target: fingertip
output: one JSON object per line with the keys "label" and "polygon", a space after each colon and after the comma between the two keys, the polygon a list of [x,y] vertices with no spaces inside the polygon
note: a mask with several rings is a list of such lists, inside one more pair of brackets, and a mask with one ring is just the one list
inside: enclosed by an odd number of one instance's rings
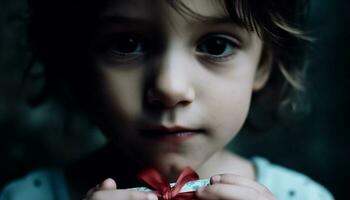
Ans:
{"label": "fingertip", "polygon": [[103,181],[100,187],[101,190],[108,190],[117,189],[117,185],[115,181],[111,178],[107,178],[107,179]]}
{"label": "fingertip", "polygon": [[158,199],[157,195],[153,194],[155,193],[149,192],[147,194],[147,200],[158,200]]}
{"label": "fingertip", "polygon": [[215,175],[211,177],[210,180],[210,184],[212,184],[219,183],[221,179],[221,176],[219,175]]}
{"label": "fingertip", "polygon": [[108,178],[103,182],[106,182],[116,185],[116,181],[115,183],[114,179],[110,178]]}

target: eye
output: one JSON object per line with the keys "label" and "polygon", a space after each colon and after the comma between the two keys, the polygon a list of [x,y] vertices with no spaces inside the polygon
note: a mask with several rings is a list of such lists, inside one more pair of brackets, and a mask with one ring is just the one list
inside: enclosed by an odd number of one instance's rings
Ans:
{"label": "eye", "polygon": [[197,46],[196,51],[205,56],[208,56],[212,58],[217,59],[225,58],[234,54],[239,46],[238,45],[231,36],[221,35],[217,34],[219,35],[212,35],[208,36],[201,40],[200,44]]}
{"label": "eye", "polygon": [[145,53],[145,43],[143,39],[135,35],[126,33],[122,33],[124,34],[118,34],[108,37],[108,38],[105,43],[103,48],[108,54],[117,58],[126,59],[130,58],[131,59],[136,57],[141,56]]}

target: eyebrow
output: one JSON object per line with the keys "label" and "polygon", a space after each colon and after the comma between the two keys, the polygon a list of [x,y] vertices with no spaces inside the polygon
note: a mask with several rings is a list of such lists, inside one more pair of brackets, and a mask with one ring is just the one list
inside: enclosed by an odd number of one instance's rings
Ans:
{"label": "eyebrow", "polygon": [[154,23],[151,19],[147,19],[143,18],[133,17],[118,15],[103,15],[98,19],[99,23],[103,23],[101,24],[108,23],[126,24],[131,24],[129,23],[136,24],[147,24]]}
{"label": "eyebrow", "polygon": [[[156,23],[152,18],[146,18],[135,16],[128,16],[116,14],[111,15],[104,15],[100,16],[98,20],[99,26],[105,26],[105,25],[109,26],[109,24],[114,24],[123,26],[139,30],[154,30]],[[230,25],[234,29],[236,33],[240,32],[243,34],[237,34],[237,38],[241,38],[242,42],[243,41],[248,39],[243,39],[245,34],[240,31],[246,30],[244,27],[240,26],[238,22],[233,18],[229,16],[217,16],[213,17],[203,16],[198,17],[191,17],[188,21],[186,17],[186,21],[188,22],[188,27],[201,27],[203,26],[208,28],[223,25]]]}
{"label": "eyebrow", "polygon": [[218,17],[207,17],[203,16],[205,17],[201,17],[201,19],[195,20],[201,22],[199,23],[212,24],[218,24],[233,23],[237,23],[232,18],[228,16]]}
{"label": "eyebrow", "polygon": [[[142,18],[130,16],[116,15],[104,15],[99,18],[99,23],[107,23],[128,24],[153,24],[154,22],[152,19]],[[211,17],[201,16],[197,19],[193,17],[191,17],[195,20],[189,20],[189,24],[196,24],[194,23],[203,24],[208,24],[212,25],[217,24],[224,24],[231,23],[236,24],[237,22],[230,17],[229,16],[215,17]]]}

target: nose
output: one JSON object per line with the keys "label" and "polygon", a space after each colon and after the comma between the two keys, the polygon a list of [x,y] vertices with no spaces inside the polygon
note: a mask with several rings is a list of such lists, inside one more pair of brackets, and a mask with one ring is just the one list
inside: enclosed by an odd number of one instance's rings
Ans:
{"label": "nose", "polygon": [[189,57],[185,54],[183,49],[174,47],[168,51],[162,56],[161,55],[155,71],[153,75],[154,79],[153,81],[153,85],[147,92],[148,102],[154,105],[155,104],[160,105],[167,107],[173,107],[179,104],[187,104],[192,102],[195,98],[195,91],[192,84],[192,80],[193,74],[190,73],[191,69],[191,62]]}

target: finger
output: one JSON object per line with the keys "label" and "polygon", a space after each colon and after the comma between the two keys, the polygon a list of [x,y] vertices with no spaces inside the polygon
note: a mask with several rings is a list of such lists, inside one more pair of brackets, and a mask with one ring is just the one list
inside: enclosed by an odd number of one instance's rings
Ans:
{"label": "finger", "polygon": [[221,175],[216,175],[211,177],[210,182],[212,184],[218,184],[216,183],[235,185],[239,185],[253,188],[257,190],[262,193],[266,193],[270,195],[272,195],[271,191],[266,187],[260,184],[255,181],[245,177],[237,175],[231,174],[219,174]]}
{"label": "finger", "polygon": [[109,178],[105,180],[100,184],[99,184],[92,188],[87,192],[86,197],[90,197],[93,193],[99,190],[110,190],[117,189],[117,185],[113,179]]}
{"label": "finger", "polygon": [[149,192],[145,192],[133,191],[125,189],[120,189],[118,190],[108,190],[102,191],[100,190],[93,193],[89,199],[98,200],[113,200],[117,199],[130,200],[158,200],[157,196],[153,193]]}
{"label": "finger", "polygon": [[98,190],[100,188],[100,184],[97,185],[89,190],[86,195],[86,197],[92,196],[91,195],[91,194]]}
{"label": "finger", "polygon": [[270,200],[270,198],[264,194],[253,188],[244,186],[237,185],[219,184],[215,184],[201,189],[196,192],[196,195],[199,199],[204,200],[215,200],[219,199],[224,200]]}
{"label": "finger", "polygon": [[99,188],[99,190],[113,190],[117,189],[117,185],[115,181],[111,178],[108,178],[102,182]]}

